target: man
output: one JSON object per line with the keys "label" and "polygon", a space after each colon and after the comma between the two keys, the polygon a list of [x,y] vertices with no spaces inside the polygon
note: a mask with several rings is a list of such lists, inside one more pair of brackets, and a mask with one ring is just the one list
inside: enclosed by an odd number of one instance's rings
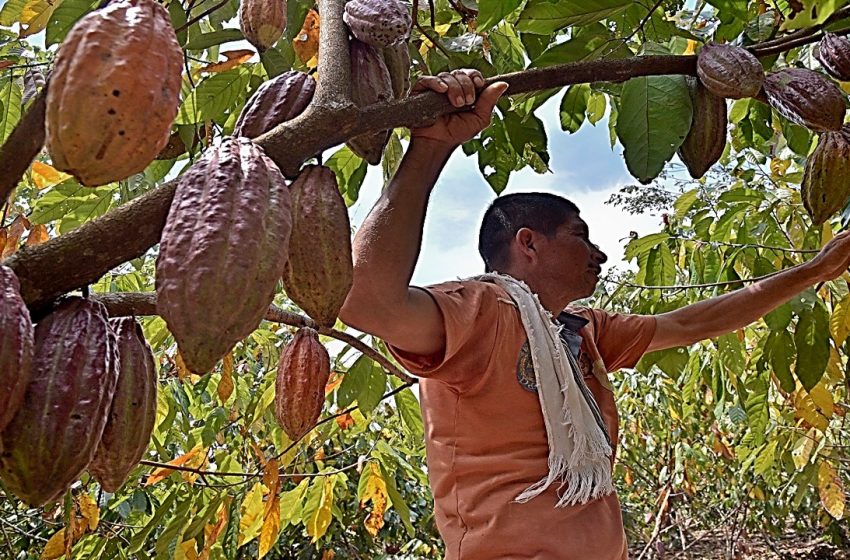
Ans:
{"label": "man", "polygon": [[593,293],[606,257],[589,239],[589,230],[573,203],[549,194],[514,195],[498,198],[484,216],[479,247],[489,274],[477,279],[423,288],[408,286],[418,256],[427,201],[440,171],[454,149],[488,125],[494,105],[507,86],[498,82],[482,90],[484,81],[477,71],[463,70],[423,78],[415,87],[445,93],[453,105],[470,109],[441,117],[433,125],[411,130],[411,142],[400,167],[356,235],[354,284],[340,316],[345,323],[384,339],[403,365],[421,378],[420,395],[426,429],[428,466],[438,528],[446,544],[446,559],[620,560],[628,557],[619,503],[613,489],[610,475],[617,444],[618,418],[606,373],[634,365],[644,352],[686,345],[742,328],[813,284],[838,277],[850,265],[850,238],[842,232],[813,260],[742,289],[657,316],[621,315],[566,306]]}

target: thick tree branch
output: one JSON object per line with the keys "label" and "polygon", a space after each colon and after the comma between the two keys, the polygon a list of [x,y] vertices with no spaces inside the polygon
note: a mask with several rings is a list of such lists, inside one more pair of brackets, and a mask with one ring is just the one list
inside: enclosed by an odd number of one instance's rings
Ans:
{"label": "thick tree branch", "polygon": [[18,123],[0,150],[0,207],[4,204],[44,145],[45,137],[45,112],[47,87],[45,86],[36,96],[32,104]]}
{"label": "thick tree branch", "polygon": [[319,0],[318,5],[321,19],[318,66],[318,79],[316,95],[313,104],[325,107],[343,109],[352,107],[351,94],[351,76],[348,33],[342,17],[345,0]]}

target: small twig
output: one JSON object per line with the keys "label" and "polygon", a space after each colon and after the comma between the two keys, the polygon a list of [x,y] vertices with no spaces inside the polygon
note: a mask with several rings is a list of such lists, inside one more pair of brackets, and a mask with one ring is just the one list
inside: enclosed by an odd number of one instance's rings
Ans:
{"label": "small twig", "polygon": [[214,12],[227,4],[230,0],[222,0],[222,1],[198,15],[190,19],[185,23],[175,30],[175,33],[179,33],[185,30],[192,25],[196,23]]}
{"label": "small twig", "polygon": [[13,548],[11,540],[6,530],[5,525],[0,525],[0,529],[2,529],[3,536],[10,554],[9,557],[10,559],[15,558],[14,548]]}
{"label": "small twig", "polygon": [[417,20],[414,25],[420,32],[424,36],[439,50],[448,58],[451,58],[451,53],[441,43],[437,37],[433,37],[427,30],[420,25]]}
{"label": "small twig", "polygon": [[705,240],[682,236],[671,236],[670,239],[673,239],[687,241],[692,241],[707,245],[719,245],[740,248],[755,248],[779,251],[787,253],[814,254],[821,252],[817,249],[796,249],[783,247],[758,244],[747,244]]}
{"label": "small twig", "polygon": [[627,43],[632,37],[640,31],[642,31],[647,22],[650,20],[653,14],[662,4],[664,0],[657,0],[655,4],[651,7],[645,17],[641,20],[636,28],[625,38],[622,41],[623,44]]}
{"label": "small twig", "polygon": [[7,526],[14,531],[18,533],[34,539],[38,540],[42,542],[47,542],[48,539],[28,532],[20,528],[8,521],[0,517],[0,522]]}
{"label": "small twig", "polygon": [[674,290],[701,289],[746,283],[757,282],[783,272],[782,270],[757,277],[701,284],[677,285],[658,285],[654,286],[637,284],[629,282],[618,282],[604,278],[603,281],[607,283],[624,286],[632,288],[648,290]]}

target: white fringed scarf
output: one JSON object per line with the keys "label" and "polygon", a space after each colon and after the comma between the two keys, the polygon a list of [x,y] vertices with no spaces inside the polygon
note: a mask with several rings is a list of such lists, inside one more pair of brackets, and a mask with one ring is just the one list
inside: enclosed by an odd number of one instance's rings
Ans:
{"label": "white fringed scarf", "polygon": [[611,465],[612,449],[597,406],[572,355],[566,352],[559,335],[559,327],[552,321],[552,317],[525,283],[510,276],[496,273],[489,273],[472,279],[495,283],[506,291],[517,306],[528,338],[539,398],[549,444],[548,475],[519,494],[514,501],[524,503],[541,494],[553,483],[559,483],[559,494],[556,507],[563,507],[587,502],[613,492]]}

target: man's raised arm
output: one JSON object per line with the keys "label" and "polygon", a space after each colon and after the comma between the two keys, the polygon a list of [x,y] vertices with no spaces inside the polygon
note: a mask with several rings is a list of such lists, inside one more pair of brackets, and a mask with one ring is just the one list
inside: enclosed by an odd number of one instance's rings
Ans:
{"label": "man's raised arm", "polygon": [[396,173],[358,231],[353,242],[354,262],[354,279],[352,288],[340,313],[341,320],[351,326],[379,337],[402,350],[419,355],[432,355],[444,350],[445,334],[441,313],[427,292],[409,286],[420,249],[425,213],[430,194],[443,167],[454,149],[489,125],[493,107],[508,85],[496,82],[478,93],[485,82],[479,72],[471,70],[459,70],[422,78],[414,87],[414,92],[429,89],[446,94],[455,107],[469,106],[470,110],[442,116],[431,126],[411,130],[411,142]]}

